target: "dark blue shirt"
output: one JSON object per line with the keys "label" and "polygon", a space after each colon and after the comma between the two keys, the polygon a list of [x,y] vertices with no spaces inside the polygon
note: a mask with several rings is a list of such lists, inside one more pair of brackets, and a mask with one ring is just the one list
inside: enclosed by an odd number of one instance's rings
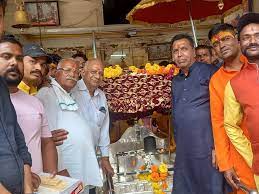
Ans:
{"label": "dark blue shirt", "polygon": [[173,121],[176,144],[176,153],[178,160],[182,158],[196,158],[205,157],[211,154],[211,151],[213,147],[213,141],[211,123],[210,113],[209,90],[209,83],[211,76],[219,69],[212,65],[196,62],[190,67],[187,77],[181,70],[178,75],[173,78],[172,83],[172,98],[173,112]]}
{"label": "dark blue shirt", "polygon": [[11,102],[9,94],[8,89],[2,78],[0,76],[0,89],[1,93],[0,98],[0,183],[6,187],[12,194],[16,194],[23,193],[23,165],[27,164],[31,166],[31,157],[25,142],[24,136],[20,127],[17,122],[17,118],[14,107]]}

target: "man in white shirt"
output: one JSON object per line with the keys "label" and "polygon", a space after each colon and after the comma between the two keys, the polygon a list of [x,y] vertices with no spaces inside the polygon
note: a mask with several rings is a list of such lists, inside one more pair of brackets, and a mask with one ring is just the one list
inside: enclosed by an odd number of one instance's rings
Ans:
{"label": "man in white shirt", "polygon": [[[100,85],[103,79],[104,66],[101,60],[95,59],[87,61],[85,65],[81,71],[82,79],[78,81],[76,87],[72,89],[72,95],[75,99],[79,106],[80,111],[88,122],[86,123],[90,123],[94,126],[90,129],[93,135],[93,142],[95,147],[100,149],[101,155],[101,167],[105,174],[113,176],[114,172],[110,164],[109,159],[109,146],[110,142],[109,131],[109,112],[106,98],[104,92],[98,88]],[[98,174],[100,172],[95,172]],[[97,186],[96,184],[92,186]]]}
{"label": "man in white shirt", "polygon": [[[67,169],[67,170],[71,177],[82,180],[85,186],[85,193],[88,193],[89,185],[93,185],[102,186],[101,175],[98,176],[99,168],[95,152],[95,148],[92,141],[91,124],[86,121],[83,116],[80,115],[78,105],[71,96],[71,89],[76,85],[79,74],[79,63],[73,59],[64,59],[59,62],[55,78],[51,80],[51,84],[50,87],[45,87],[41,88],[36,96],[41,100],[44,105],[49,125],[51,130],[60,129],[65,129],[68,133],[65,140],[61,142],[57,145],[59,162],[58,161],[59,170]],[[54,133],[54,140],[57,141],[57,137]]]}

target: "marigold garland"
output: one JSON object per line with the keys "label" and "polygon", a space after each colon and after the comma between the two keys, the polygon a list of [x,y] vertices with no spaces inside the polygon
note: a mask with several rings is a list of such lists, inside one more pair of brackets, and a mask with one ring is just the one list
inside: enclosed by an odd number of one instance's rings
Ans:
{"label": "marigold garland", "polygon": [[177,75],[179,72],[179,68],[177,67],[173,64],[168,64],[166,67],[158,65],[159,64],[154,64],[152,65],[151,63],[147,63],[144,69],[141,69],[134,66],[130,66],[129,69],[130,70],[134,73],[137,74],[145,74],[152,75],[159,74],[166,75],[172,73],[174,74],[172,75]]}
{"label": "marigold garland", "polygon": [[119,65],[114,65],[116,66],[111,66],[104,68],[104,77],[107,78],[111,78],[118,77],[122,74],[123,70],[122,69]]}
{"label": "marigold garland", "polygon": [[[135,66],[129,66],[128,70],[132,72],[133,76],[135,74],[142,74],[153,75],[157,74],[164,75],[171,75],[169,76],[177,75],[179,72],[179,68],[178,68],[173,64],[168,64],[166,67],[155,64],[147,63],[143,69],[139,68],[138,68]],[[107,78],[114,78],[118,77],[123,73],[123,69],[118,65],[114,65],[116,66],[110,66],[105,68],[104,71],[104,77]]]}
{"label": "marigold garland", "polygon": [[[152,165],[149,172],[147,173],[138,174],[137,176],[139,180],[145,180],[149,182],[151,182],[154,194],[167,194],[164,192],[168,187],[168,183],[167,185],[166,179],[168,176],[168,169],[166,164],[162,163],[158,166],[156,165]],[[147,166],[145,165],[144,165],[140,167],[141,172],[142,171],[147,170]]]}

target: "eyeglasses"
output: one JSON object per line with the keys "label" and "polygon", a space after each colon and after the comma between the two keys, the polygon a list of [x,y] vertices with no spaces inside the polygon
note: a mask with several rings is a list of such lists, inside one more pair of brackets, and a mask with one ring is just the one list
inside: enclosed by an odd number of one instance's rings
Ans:
{"label": "eyeglasses", "polygon": [[61,67],[56,70],[60,70],[67,74],[74,73],[79,74],[79,70],[74,68],[61,68]]}

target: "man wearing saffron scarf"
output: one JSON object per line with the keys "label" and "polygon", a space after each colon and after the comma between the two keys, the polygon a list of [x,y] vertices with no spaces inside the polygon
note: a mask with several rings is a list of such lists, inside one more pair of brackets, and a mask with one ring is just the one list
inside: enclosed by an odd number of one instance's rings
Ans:
{"label": "man wearing saffron scarf", "polygon": [[[257,188],[258,191],[259,187],[259,118],[259,72],[259,21],[259,13],[248,13],[240,18],[237,29],[242,53],[246,56],[248,60],[241,70],[239,74],[232,78],[227,84],[225,89],[224,104],[224,125],[228,136],[236,149],[245,160],[250,168],[252,168]],[[244,133],[241,124],[243,119],[248,130],[248,138]]]}
{"label": "man wearing saffron scarf", "polygon": [[[249,167],[230,141],[226,133],[224,126],[224,93],[225,87],[228,81],[238,73],[246,60],[245,56],[242,56],[239,44],[236,35],[234,27],[229,24],[217,24],[210,30],[209,34],[209,38],[215,50],[220,57],[224,59],[224,63],[222,67],[213,75],[210,81],[210,95],[211,117],[213,132],[217,164],[220,172],[224,172],[224,175],[229,184],[235,189],[237,194],[244,194],[244,191],[238,188],[237,184],[235,183],[238,179],[250,188],[255,188],[254,178],[250,167]],[[242,125],[244,132],[247,136],[247,129]]]}

